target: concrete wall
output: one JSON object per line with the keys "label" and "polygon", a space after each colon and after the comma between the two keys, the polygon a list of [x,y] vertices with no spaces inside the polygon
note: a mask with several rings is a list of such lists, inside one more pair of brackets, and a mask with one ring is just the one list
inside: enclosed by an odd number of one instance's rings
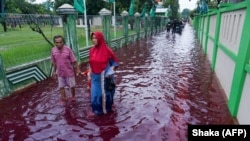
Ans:
{"label": "concrete wall", "polygon": [[250,124],[250,114],[249,110],[250,104],[250,50],[250,29],[249,25],[250,21],[250,0],[235,4],[224,4],[223,6],[216,10],[211,11],[205,15],[199,15],[195,17],[196,28],[201,46],[204,50],[207,55],[213,69],[217,76],[222,87],[228,103],[228,107],[232,115],[238,119],[239,124]]}

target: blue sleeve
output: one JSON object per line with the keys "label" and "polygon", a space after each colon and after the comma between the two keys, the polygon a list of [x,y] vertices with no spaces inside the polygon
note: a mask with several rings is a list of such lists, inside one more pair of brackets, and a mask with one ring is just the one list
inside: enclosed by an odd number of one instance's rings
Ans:
{"label": "blue sleeve", "polygon": [[120,65],[116,62],[112,60],[114,59],[110,59],[109,62],[110,66],[115,66],[116,67]]}

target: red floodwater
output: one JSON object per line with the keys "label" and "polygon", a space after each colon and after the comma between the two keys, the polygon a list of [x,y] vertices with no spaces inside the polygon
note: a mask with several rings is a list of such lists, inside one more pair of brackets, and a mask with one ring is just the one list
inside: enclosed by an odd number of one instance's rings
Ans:
{"label": "red floodwater", "polygon": [[[198,47],[192,27],[187,24],[183,30],[182,35],[162,32],[152,37],[119,49],[115,51],[120,61],[120,66],[116,73],[116,78],[117,86],[115,98],[115,105],[114,112],[104,115],[91,118],[86,118],[87,113],[91,110],[90,105],[90,100],[87,96],[88,93],[87,88],[86,78],[82,76],[77,77],[76,102],[67,101],[66,105],[59,105],[58,102],[60,95],[57,86],[56,81],[51,79],[47,80],[20,91],[0,100],[0,140],[5,141],[79,141],[161,141],[187,141],[187,130],[188,124],[235,124],[233,119],[230,115],[226,105],[224,94],[217,82],[215,75],[211,72],[209,63],[204,55],[202,50]],[[86,64],[81,64],[82,71],[86,70]],[[69,91],[67,91],[68,98],[70,96]]]}

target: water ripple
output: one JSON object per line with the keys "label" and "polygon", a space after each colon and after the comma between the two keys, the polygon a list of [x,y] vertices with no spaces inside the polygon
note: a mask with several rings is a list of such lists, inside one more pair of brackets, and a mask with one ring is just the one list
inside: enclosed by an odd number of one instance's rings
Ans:
{"label": "water ripple", "polygon": [[[88,92],[86,89],[86,80],[83,76],[77,77],[76,102],[72,102],[68,101],[65,105],[59,105],[58,102],[60,95],[56,85],[55,80],[47,80],[31,87],[24,91],[18,92],[10,96],[0,100],[0,140],[6,140],[42,141],[46,140],[75,141],[122,141],[150,141],[154,140],[173,141],[187,141],[187,128],[188,124],[232,124],[233,121],[229,113],[221,91],[211,70],[209,62],[206,58],[195,37],[195,33],[190,25],[186,24],[182,34],[172,34],[164,32],[158,33],[156,35],[121,48],[115,51],[121,62],[119,68],[116,72],[115,79],[117,83],[117,87],[114,101],[115,105],[114,112],[104,115],[91,118],[85,117],[90,110],[90,100],[87,96]],[[82,63],[81,67],[84,71],[87,65]],[[68,97],[71,96],[68,89],[66,93]]]}

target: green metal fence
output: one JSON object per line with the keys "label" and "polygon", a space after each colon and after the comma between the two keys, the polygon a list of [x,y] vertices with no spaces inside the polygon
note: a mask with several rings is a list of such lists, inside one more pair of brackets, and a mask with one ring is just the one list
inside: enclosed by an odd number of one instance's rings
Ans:
{"label": "green metal fence", "polygon": [[208,13],[204,15],[199,15],[195,16],[194,21],[194,26],[199,40],[202,48],[207,55],[211,63],[211,67],[216,74],[219,80],[228,101],[228,107],[230,111],[233,116],[238,118],[239,122],[245,124],[250,124],[250,115],[249,111],[250,101],[249,91],[250,91],[248,84],[250,83],[250,67],[249,63],[250,57],[250,30],[249,26],[250,20],[250,0],[248,0],[243,2],[235,4],[223,4],[223,7],[216,10],[213,10]]}
{"label": "green metal fence", "polygon": [[[45,52],[41,52],[39,53],[48,54],[43,57],[39,57],[35,59],[26,59],[26,62],[23,62],[10,67],[4,68],[4,62],[9,60],[1,60],[0,68],[1,73],[0,78],[0,87],[1,91],[0,98],[10,94],[14,91],[27,87],[29,85],[45,80],[51,76],[52,69],[50,59],[49,57],[50,53],[50,48]],[[93,30],[102,30],[105,34],[105,38],[110,40],[109,44],[112,49],[116,49],[130,44],[144,38],[151,36],[160,31],[164,30],[165,24],[157,25],[160,27],[154,27],[149,23],[156,23],[153,21],[147,17],[138,20],[138,22],[134,30],[128,29],[128,23],[126,17],[120,16],[115,17],[120,23],[117,28],[121,29],[116,31],[121,33],[115,39],[112,33],[113,27],[110,22],[111,17],[98,15],[100,16],[91,16],[93,21],[100,24],[101,26],[91,24]],[[87,46],[83,43],[80,44],[81,41],[85,40],[85,36],[82,36],[85,31],[78,28],[85,29],[82,27],[84,24],[81,15],[76,15],[72,14],[65,17],[63,17],[67,20],[63,20],[62,16],[56,16],[57,21],[58,25],[63,25],[63,27],[56,27],[62,29],[56,34],[63,34],[66,39],[66,44],[69,44],[72,48],[80,63],[88,60],[88,56],[89,50],[91,45]],[[162,23],[166,22],[167,17],[160,17],[158,18]],[[141,22],[146,20],[150,22],[145,22],[146,26],[144,28],[140,28],[141,26]],[[25,58],[29,56],[39,56],[33,53],[22,56]],[[38,15],[32,15],[28,17],[37,16]],[[105,25],[104,28],[99,28]],[[32,37],[30,37],[31,41],[32,43]],[[104,29],[108,27],[110,29]],[[38,20],[41,22],[42,20]],[[124,30],[122,33],[122,29]],[[51,38],[52,41],[52,35]]]}

